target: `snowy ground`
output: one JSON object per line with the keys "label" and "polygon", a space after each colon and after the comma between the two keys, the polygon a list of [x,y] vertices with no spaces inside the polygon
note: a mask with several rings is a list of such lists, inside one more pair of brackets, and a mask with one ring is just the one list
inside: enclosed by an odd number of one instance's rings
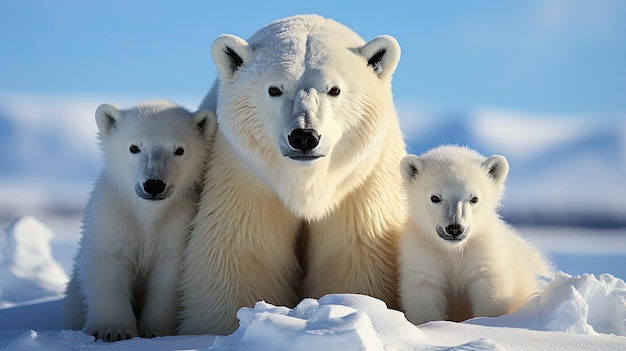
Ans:
{"label": "snowy ground", "polygon": [[[390,310],[379,300],[359,295],[329,295],[318,300],[306,299],[293,309],[260,302],[239,311],[240,329],[228,336],[171,336],[152,339],[135,339],[113,343],[104,343],[78,331],[61,330],[59,298],[67,281],[66,272],[71,264],[71,258],[76,247],[76,234],[55,236],[47,226],[35,217],[30,216],[19,219],[6,228],[0,240],[0,348],[7,351],[34,350],[295,350],[539,350],[626,350],[626,285],[621,278],[626,277],[626,230],[587,230],[567,228],[522,227],[521,232],[530,238],[554,260],[558,269],[575,275],[559,273],[539,295],[532,297],[518,312],[497,318],[477,318],[463,323],[433,322],[415,327],[399,312]],[[66,223],[68,229],[75,227]]]}

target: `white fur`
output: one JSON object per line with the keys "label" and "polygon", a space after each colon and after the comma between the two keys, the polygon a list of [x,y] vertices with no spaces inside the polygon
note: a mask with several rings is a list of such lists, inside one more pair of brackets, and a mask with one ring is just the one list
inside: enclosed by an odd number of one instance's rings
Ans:
{"label": "white fur", "polygon": [[[65,302],[67,309],[67,326],[109,341],[134,337],[139,335],[149,337],[175,333],[178,308],[176,288],[180,273],[180,263],[190,222],[194,215],[205,161],[216,127],[215,114],[209,111],[202,111],[192,114],[183,108],[165,101],[151,101],[126,110],[110,104],[101,105],[96,113],[100,144],[104,158],[104,168],[95,184],[83,217],[83,232]],[[144,183],[149,179],[163,181],[163,191],[146,189]],[[135,152],[131,152],[131,145],[136,146]]]}
{"label": "white fur", "polygon": [[[513,229],[498,217],[497,210],[504,188],[504,182],[508,172],[508,164],[505,158],[497,155],[486,158],[468,148],[453,146],[441,146],[420,156],[408,155],[402,160],[400,168],[404,178],[409,202],[409,216],[400,241],[399,253],[401,305],[408,319],[415,324],[436,320],[461,320],[478,316],[498,316],[512,312],[522,304],[524,300],[539,289],[537,275],[551,275],[551,268],[534,247],[517,235]],[[461,229],[448,226],[459,225]]]}
{"label": "white fur", "polygon": [[[201,108],[217,108],[219,127],[189,245],[186,253],[182,283],[181,333],[230,333],[237,327],[236,310],[242,306],[250,306],[258,299],[275,304],[293,306],[303,297],[320,297],[328,293],[363,293],[378,297],[395,307],[397,301],[395,255],[396,239],[405,216],[398,162],[406,154],[391,94],[391,77],[400,58],[400,48],[393,37],[381,36],[366,42],[348,28],[334,21],[313,15],[287,17],[262,28],[247,41],[232,35],[222,35],[213,42],[212,54],[219,73],[218,85],[211,90]],[[288,140],[296,129],[313,130],[320,135],[319,144],[305,155],[318,158],[298,159],[302,154]]]}

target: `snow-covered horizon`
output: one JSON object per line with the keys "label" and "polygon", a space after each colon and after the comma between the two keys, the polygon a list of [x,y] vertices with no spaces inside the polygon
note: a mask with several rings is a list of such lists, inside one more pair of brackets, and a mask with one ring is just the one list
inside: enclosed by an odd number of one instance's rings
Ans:
{"label": "snow-covered horizon", "polygon": [[[524,112],[485,107],[467,111],[451,111],[430,109],[399,101],[397,108],[409,152],[418,154],[445,142],[467,145],[486,155],[501,154],[508,158],[510,169],[501,213],[507,221],[517,224],[566,225],[571,226],[626,227],[626,154],[626,111],[600,115],[591,114],[566,116]],[[30,214],[46,220],[57,231],[65,229],[57,226],[57,222],[77,221],[102,164],[96,140],[95,110],[101,103],[110,102],[123,106],[128,106],[151,98],[144,96],[121,96],[0,92],[0,156],[0,225],[5,226],[19,216]],[[203,98],[199,96],[169,97],[174,101],[193,110]]]}

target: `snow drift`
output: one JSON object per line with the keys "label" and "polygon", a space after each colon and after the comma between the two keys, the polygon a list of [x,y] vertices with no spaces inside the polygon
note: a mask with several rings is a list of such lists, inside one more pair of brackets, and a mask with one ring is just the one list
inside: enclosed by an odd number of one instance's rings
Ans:
{"label": "snow drift", "polygon": [[65,287],[69,279],[64,270],[52,256],[50,242],[54,237],[54,233],[46,226],[34,217],[26,216],[15,221],[5,231],[4,236],[0,236],[0,307],[24,302],[44,297],[59,297],[64,293]]}
{"label": "snow drift", "polygon": [[623,280],[608,274],[603,274],[597,277],[592,274],[585,274],[573,277],[562,272],[558,272],[555,277],[541,293],[532,297],[519,309],[515,313],[495,318],[475,318],[466,322],[479,325],[530,329],[542,331],[557,331],[575,334],[588,335],[595,335],[602,333],[626,336],[626,286]]}

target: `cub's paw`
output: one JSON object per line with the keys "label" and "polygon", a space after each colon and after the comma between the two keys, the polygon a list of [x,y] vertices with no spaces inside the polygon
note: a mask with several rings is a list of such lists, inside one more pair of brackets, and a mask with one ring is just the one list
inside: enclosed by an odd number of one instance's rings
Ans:
{"label": "cub's paw", "polygon": [[131,328],[99,327],[86,328],[83,331],[87,334],[93,335],[96,339],[100,339],[107,342],[111,342],[129,339],[139,336],[138,335],[136,328]]}

